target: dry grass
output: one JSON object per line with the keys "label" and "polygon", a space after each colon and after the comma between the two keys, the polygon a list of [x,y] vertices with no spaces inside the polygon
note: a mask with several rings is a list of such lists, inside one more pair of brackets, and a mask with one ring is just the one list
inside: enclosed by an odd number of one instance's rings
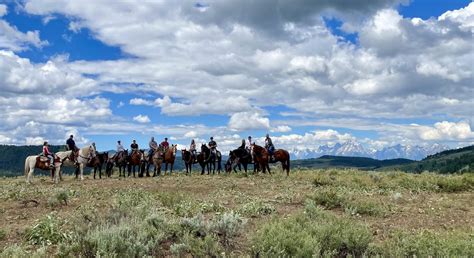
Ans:
{"label": "dry grass", "polygon": [[[211,220],[224,212],[240,212],[246,220],[243,230],[236,238],[232,245],[226,246],[224,251],[233,255],[246,255],[252,253],[252,238],[261,227],[275,220],[282,220],[302,213],[307,199],[314,200],[334,216],[348,219],[368,226],[373,235],[373,244],[383,244],[392,239],[401,232],[414,234],[426,230],[436,233],[447,232],[458,232],[472,235],[474,227],[474,209],[472,203],[474,196],[473,176],[414,175],[395,173],[377,173],[348,170],[307,170],[303,171],[293,171],[288,178],[280,172],[271,176],[262,174],[245,176],[239,174],[206,176],[194,175],[190,176],[180,175],[166,176],[158,178],[94,179],[90,176],[81,182],[67,176],[57,187],[46,177],[35,177],[33,185],[26,185],[23,178],[8,178],[0,179],[0,215],[2,222],[0,229],[0,250],[16,244],[27,250],[36,250],[42,247],[28,242],[25,235],[39,220],[52,212],[65,223],[64,228],[73,230],[77,218],[81,217],[92,223],[100,217],[105,217],[122,200],[137,199],[137,203],[129,203],[130,206],[143,204],[142,199],[148,199],[146,205],[163,210],[175,217],[189,217],[202,213],[205,219]],[[162,244],[163,254],[171,256],[170,245],[174,251],[184,249],[186,245],[175,243],[172,237]],[[49,254],[55,254],[58,248],[55,243],[46,249]],[[324,198],[341,203],[334,205],[328,205]]]}

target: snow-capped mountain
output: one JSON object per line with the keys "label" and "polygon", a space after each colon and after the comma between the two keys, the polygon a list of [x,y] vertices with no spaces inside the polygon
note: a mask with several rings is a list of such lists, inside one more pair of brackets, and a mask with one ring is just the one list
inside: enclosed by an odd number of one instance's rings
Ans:
{"label": "snow-capped mountain", "polygon": [[424,146],[412,145],[402,145],[400,144],[388,147],[379,150],[363,148],[365,147],[363,145],[355,141],[349,141],[342,143],[337,143],[334,145],[322,145],[314,149],[294,149],[290,151],[292,158],[297,159],[317,158],[324,155],[347,156],[368,157],[382,160],[384,159],[405,158],[415,160],[420,160],[430,155],[449,149],[449,147],[445,145],[436,144]]}

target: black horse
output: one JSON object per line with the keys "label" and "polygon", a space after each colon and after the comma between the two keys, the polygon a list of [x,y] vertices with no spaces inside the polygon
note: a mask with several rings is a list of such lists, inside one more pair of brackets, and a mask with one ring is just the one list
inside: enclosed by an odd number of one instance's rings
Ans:
{"label": "black horse", "polygon": [[118,167],[119,169],[119,178],[122,174],[125,178],[125,174],[129,157],[128,156],[128,150],[126,150],[116,154],[111,158],[108,159],[106,167],[106,172],[108,177],[111,177],[113,171],[113,167],[114,165]]}
{"label": "black horse", "polygon": [[209,175],[212,170],[213,175],[216,171],[216,162],[217,164],[217,172],[220,173],[222,168],[221,167],[221,161],[222,157],[220,151],[216,151],[216,153],[212,153],[212,152],[207,146],[203,144],[201,147],[201,152],[198,156],[198,161],[200,164],[202,168],[202,170],[201,174],[204,174],[204,169],[207,165],[207,170]]}
{"label": "black horse", "polygon": [[102,168],[103,164],[106,164],[108,160],[108,152],[105,152],[101,153],[97,153],[97,155],[87,164],[89,167],[89,163],[94,169],[94,175],[93,177],[95,180],[97,171],[98,171],[99,177],[101,180],[102,176]]}
{"label": "black horse", "polygon": [[[232,170],[237,173],[236,168],[238,165],[239,169],[240,171],[241,169],[241,164],[244,168],[245,173],[247,173],[247,169],[249,164],[253,164],[251,155],[246,149],[242,148],[239,148],[229,152],[229,158],[226,164],[226,172],[231,172]],[[255,170],[255,165],[254,167],[254,172]]]}

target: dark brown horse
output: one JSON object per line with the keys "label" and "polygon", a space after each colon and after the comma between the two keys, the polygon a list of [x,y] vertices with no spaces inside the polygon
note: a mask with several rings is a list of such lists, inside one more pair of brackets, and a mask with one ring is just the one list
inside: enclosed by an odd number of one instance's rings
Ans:
{"label": "dark brown horse", "polygon": [[270,156],[268,152],[265,148],[255,144],[253,144],[253,149],[254,161],[257,166],[261,169],[263,173],[266,173],[267,168],[269,170],[267,171],[271,174],[270,168],[269,166]]}
{"label": "dark brown horse", "polygon": [[[247,173],[247,170],[248,164],[252,164],[252,159],[251,155],[246,149],[242,148],[239,148],[229,152],[229,156],[228,161],[225,166],[226,172],[231,172],[233,169],[235,173],[236,171],[237,173],[236,168],[238,165],[239,169],[240,171],[241,169],[241,165],[243,165],[245,173]],[[256,166],[254,166],[254,173],[256,169]]]}
{"label": "dark brown horse", "polygon": [[128,164],[128,176],[129,178],[131,174],[133,169],[133,177],[135,177],[136,168],[138,167],[138,170],[140,170],[141,161],[142,157],[142,153],[140,151],[136,150],[134,152],[133,150],[130,156],[129,155]]}
{"label": "dark brown horse", "polygon": [[285,170],[288,177],[290,170],[290,156],[289,152],[283,149],[278,149],[273,153],[273,157],[274,158],[270,159],[270,163],[271,163],[281,162],[282,168],[284,172]]}
{"label": "dark brown horse", "polygon": [[[192,165],[196,163],[198,163],[198,161],[193,157],[191,152],[185,149],[181,150],[182,155],[182,159],[185,165],[186,169],[186,174],[188,174],[188,170],[190,175],[192,170]],[[201,159],[202,161],[202,158]]]}
{"label": "dark brown horse", "polygon": [[99,173],[99,178],[101,178],[102,172],[102,167],[108,160],[108,152],[103,152],[105,153],[98,153],[92,158],[89,161],[86,165],[88,167],[94,168],[94,173],[93,178],[96,179],[96,174],[98,169]]}
{"label": "dark brown horse", "polygon": [[164,174],[165,176],[168,168],[168,164],[170,164],[170,176],[172,173],[173,167],[176,156],[177,149],[177,145],[171,145],[169,149],[165,152],[163,161],[165,164],[165,169]]}
{"label": "dark brown horse", "polygon": [[114,165],[118,167],[119,169],[119,177],[122,176],[122,171],[125,178],[125,171],[127,166],[128,158],[128,150],[126,150],[119,153],[116,153],[112,158],[108,159],[106,171],[109,178],[112,174]]}

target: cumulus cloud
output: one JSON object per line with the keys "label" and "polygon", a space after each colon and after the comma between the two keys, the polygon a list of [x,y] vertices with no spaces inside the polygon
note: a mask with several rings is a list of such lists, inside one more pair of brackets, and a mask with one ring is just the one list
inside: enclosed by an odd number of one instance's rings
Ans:
{"label": "cumulus cloud", "polygon": [[[319,118],[336,117],[342,121],[355,118],[365,121],[369,119],[389,120],[396,118],[429,118],[438,121],[472,120],[473,93],[472,36],[473,2],[464,8],[447,12],[436,19],[404,18],[394,8],[400,1],[278,1],[211,1],[204,7],[196,7],[194,2],[182,1],[172,3],[159,1],[149,2],[139,6],[130,2],[96,1],[88,3],[92,8],[82,8],[83,1],[28,0],[23,2],[26,12],[47,17],[61,13],[70,19],[71,29],[87,28],[95,38],[108,45],[117,46],[126,54],[135,57],[105,61],[74,61],[52,59],[48,63],[35,64],[8,51],[0,52],[0,85],[3,91],[0,101],[22,111],[14,113],[17,117],[27,113],[20,123],[8,115],[7,124],[9,129],[16,125],[22,125],[31,120],[27,112],[51,99],[57,112],[45,112],[47,123],[75,123],[89,129],[90,120],[97,121],[111,115],[108,99],[94,96],[104,90],[116,93],[132,93],[139,97],[131,98],[128,104],[155,107],[168,116],[183,116],[207,114],[230,116],[226,129],[241,131],[253,129],[286,133],[301,124],[278,124],[273,129],[264,109],[281,106],[306,116]],[[22,32],[0,19],[0,42],[6,49],[17,51],[30,46],[39,47],[43,44],[37,32]],[[332,33],[326,26],[320,15],[339,17],[343,23],[342,29],[358,34],[358,40],[355,45]],[[400,131],[387,133],[383,125],[374,128],[391,141],[390,134],[411,139],[420,138],[420,134],[411,125],[393,126]],[[423,137],[447,139],[441,129],[434,126],[435,131]],[[98,109],[98,113],[81,116],[80,105]],[[187,128],[179,131],[178,139],[192,130],[203,136],[203,131]],[[23,96],[44,97],[45,101],[34,102]],[[68,116],[62,113],[63,106],[74,107]],[[118,131],[95,127],[112,134]],[[56,94],[60,89],[65,96]],[[71,100],[65,103],[61,97]],[[342,122],[339,127],[348,128]],[[26,111],[20,108],[27,104]],[[43,95],[35,95],[39,90]]]}
{"label": "cumulus cloud", "polygon": [[290,127],[286,125],[280,125],[275,127],[274,127],[269,131],[274,132],[279,132],[283,133],[290,132],[292,130],[291,127]]}
{"label": "cumulus cloud", "polygon": [[[19,51],[24,50],[30,46],[30,45],[39,48],[43,46],[49,43],[40,39],[39,31],[28,31],[24,33],[18,30],[15,26],[11,26],[9,23],[4,20],[0,19],[0,49],[6,49],[14,51]],[[7,13],[6,5],[0,5],[0,18]]]}
{"label": "cumulus cloud", "polygon": [[133,116],[133,120],[138,122],[141,123],[150,123],[151,121],[148,116],[144,115],[138,115],[134,117]]}
{"label": "cumulus cloud", "polygon": [[240,131],[255,129],[270,129],[270,120],[266,117],[262,116],[256,112],[240,112],[238,113],[232,114],[229,120],[228,126],[231,130]]}
{"label": "cumulus cloud", "polygon": [[435,123],[433,127],[423,127],[417,128],[421,139],[426,140],[436,141],[457,140],[464,140],[469,139],[474,140],[474,133],[471,129],[469,123],[462,121],[458,123],[454,122],[443,121]]}

